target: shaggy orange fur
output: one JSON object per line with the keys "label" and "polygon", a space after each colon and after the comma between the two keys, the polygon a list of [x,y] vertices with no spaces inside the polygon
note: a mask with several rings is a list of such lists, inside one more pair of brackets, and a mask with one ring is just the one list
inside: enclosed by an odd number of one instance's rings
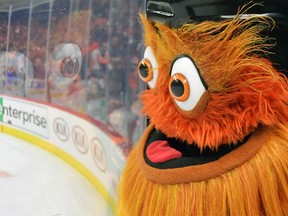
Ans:
{"label": "shaggy orange fur", "polygon": [[153,216],[157,215],[174,216],[222,216],[226,215],[237,216],[251,216],[268,215],[273,216],[288,215],[288,181],[287,177],[288,167],[288,136],[288,128],[280,125],[280,128],[271,128],[271,136],[267,137],[267,141],[256,155],[249,161],[231,171],[214,178],[203,181],[180,184],[159,184],[149,180],[144,177],[138,165],[137,149],[134,149],[129,158],[127,165],[120,183],[119,194],[121,194],[117,211],[118,215],[125,216]]}
{"label": "shaggy orange fur", "polygon": [[[178,216],[221,216],[226,215],[241,216],[288,215],[288,86],[286,77],[275,70],[271,62],[264,58],[271,46],[261,35],[262,31],[266,31],[273,26],[273,21],[269,18],[252,17],[242,20],[239,14],[234,20],[216,22],[208,21],[200,23],[188,23],[177,29],[173,29],[159,23],[152,23],[141,16],[145,32],[145,45],[151,47],[158,63],[158,77],[155,88],[144,91],[141,96],[144,113],[149,116],[151,123],[129,157],[119,185],[119,196],[118,215],[125,216],[153,215]],[[215,161],[198,165],[185,166],[180,168],[159,169],[148,165],[144,159],[144,146],[154,126],[169,137],[179,139],[196,145],[201,149],[208,148],[217,150],[221,144],[228,144],[232,145],[244,139],[248,134],[252,133],[247,142]],[[193,59],[208,87],[209,98],[206,107],[200,115],[196,116],[183,115],[176,106],[168,88],[171,64],[175,58],[182,54],[186,54]]]}

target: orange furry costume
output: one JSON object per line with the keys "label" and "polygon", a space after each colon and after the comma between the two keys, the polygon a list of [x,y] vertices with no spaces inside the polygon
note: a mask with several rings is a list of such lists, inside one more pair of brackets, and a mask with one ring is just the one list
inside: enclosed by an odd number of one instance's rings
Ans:
{"label": "orange furry costume", "polygon": [[275,70],[271,62],[263,57],[270,46],[268,38],[263,38],[260,33],[273,25],[273,20],[267,17],[254,16],[243,19],[238,15],[232,19],[223,21],[209,21],[185,24],[178,28],[172,28],[158,22],[152,22],[141,16],[144,27],[146,48],[144,58],[139,64],[139,75],[151,87],[142,93],[143,112],[149,116],[150,124],[129,157],[119,185],[119,198],[118,215],[128,216],[169,215],[173,216],[250,215],[288,215],[288,86],[286,77]]}

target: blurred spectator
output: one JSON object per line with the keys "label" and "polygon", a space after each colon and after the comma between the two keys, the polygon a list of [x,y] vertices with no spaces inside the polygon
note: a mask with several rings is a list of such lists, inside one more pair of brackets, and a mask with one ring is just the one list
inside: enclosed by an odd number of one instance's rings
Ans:
{"label": "blurred spectator", "polygon": [[105,77],[105,72],[112,69],[112,66],[110,60],[110,55],[107,48],[107,44],[105,43],[101,43],[103,44],[99,44],[99,48],[94,49],[91,53],[90,56],[90,62],[92,74],[92,76],[99,78]]}
{"label": "blurred spectator", "polygon": [[43,79],[41,80],[45,79],[45,73],[44,60],[43,62],[42,58],[38,57],[35,59],[34,66],[34,71],[33,78],[36,79]]}

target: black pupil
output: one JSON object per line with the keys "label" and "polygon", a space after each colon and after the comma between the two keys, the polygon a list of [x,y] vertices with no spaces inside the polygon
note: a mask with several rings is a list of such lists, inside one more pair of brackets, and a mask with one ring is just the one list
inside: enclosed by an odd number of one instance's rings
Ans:
{"label": "black pupil", "polygon": [[144,63],[143,63],[139,66],[139,70],[140,74],[143,78],[147,78],[149,73],[149,70],[146,64]]}
{"label": "black pupil", "polygon": [[183,83],[179,80],[178,79],[174,79],[171,84],[171,90],[174,95],[174,96],[179,97],[183,95],[184,93],[184,87]]}

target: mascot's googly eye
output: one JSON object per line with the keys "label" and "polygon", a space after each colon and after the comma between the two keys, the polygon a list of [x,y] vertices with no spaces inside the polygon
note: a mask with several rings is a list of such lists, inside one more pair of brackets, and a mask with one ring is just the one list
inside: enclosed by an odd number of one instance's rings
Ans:
{"label": "mascot's googly eye", "polygon": [[141,60],[138,65],[138,69],[139,75],[140,77],[143,81],[148,83],[149,82],[153,79],[153,69],[151,64],[149,60],[144,58],[144,59]]}
{"label": "mascot's googly eye", "polygon": [[192,60],[187,56],[181,56],[174,61],[171,71],[171,77],[169,83],[169,90],[175,102],[179,108],[185,111],[189,111],[193,109],[197,104],[201,97],[203,95],[207,88],[197,68]]}
{"label": "mascot's googly eye", "polygon": [[150,88],[154,88],[155,85],[157,80],[158,74],[158,65],[154,54],[151,48],[152,47],[147,47],[144,53],[144,58],[139,62],[138,69],[138,73],[141,79],[148,84]]}
{"label": "mascot's googly eye", "polygon": [[171,94],[174,98],[175,100],[180,101],[182,102],[187,100],[189,97],[190,93],[190,89],[189,84],[186,78],[183,74],[179,73],[175,73],[170,79],[169,84],[169,90]]}

